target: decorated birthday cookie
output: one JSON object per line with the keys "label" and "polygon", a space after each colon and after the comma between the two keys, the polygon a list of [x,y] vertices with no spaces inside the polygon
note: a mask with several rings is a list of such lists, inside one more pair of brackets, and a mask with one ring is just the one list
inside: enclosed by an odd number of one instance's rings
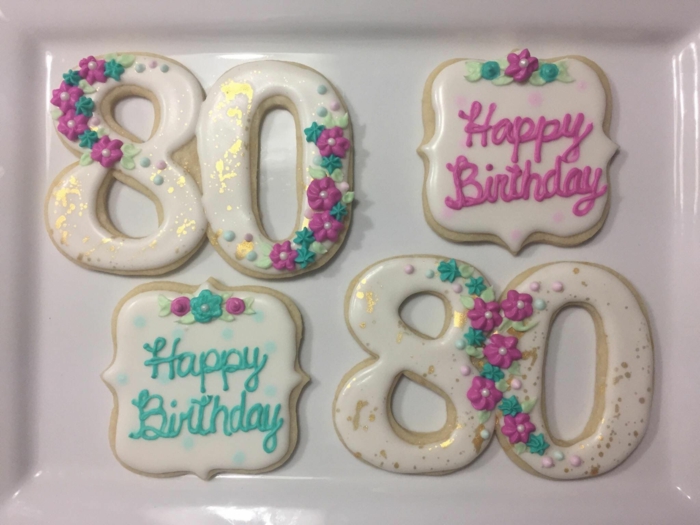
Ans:
{"label": "decorated birthday cookie", "polygon": [[[65,74],[53,90],[50,102],[52,121],[63,144],[80,159],[62,171],[51,184],[45,199],[45,224],[51,239],[58,250],[75,263],[90,269],[119,274],[156,275],[175,269],[191,257],[204,240],[206,220],[196,179],[199,175],[194,141],[196,120],[203,100],[203,91],[195,77],[181,64],[162,56],[140,53],[136,54],[113,54],[102,57],[87,56]],[[119,231],[110,220],[106,203],[109,190],[115,179],[135,189],[150,198],[156,206],[159,222],[157,230],[143,238],[130,238]],[[148,140],[142,141],[119,125],[113,115],[117,101],[134,96],[146,98],[153,103],[155,114],[153,132]]]}
{"label": "decorated birthday cookie", "polygon": [[[275,61],[262,61],[243,64],[228,71],[210,88],[200,116],[197,134],[199,158],[201,163],[204,207],[210,225],[208,233],[210,241],[229,264],[240,271],[251,276],[270,279],[287,277],[307,272],[328,263],[342,244],[349,227],[353,198],[353,145],[352,128],[347,109],[340,95],[327,79],[313,69],[294,63]],[[264,231],[258,206],[259,139],[261,123],[268,112],[278,108],[286,109],[295,117],[298,162],[296,167],[298,214],[292,236],[278,241],[271,240]]]}
{"label": "decorated birthday cookie", "polygon": [[102,377],[113,393],[115,403],[110,426],[110,441],[115,456],[126,467],[138,473],[157,476],[177,475],[191,472],[206,480],[220,472],[260,473],[276,469],[289,458],[297,442],[297,400],[308,378],[297,361],[302,332],[302,318],[296,306],[288,297],[264,287],[226,287],[211,279],[200,287],[166,282],[154,282],[137,287],[117,304],[113,317],[114,359]]}
{"label": "decorated birthday cookie", "polygon": [[608,212],[610,197],[608,166],[618,147],[608,137],[611,111],[610,88],[604,73],[596,64],[583,57],[569,56],[551,59],[538,59],[526,49],[500,57],[484,60],[457,59],[444,62],[433,71],[426,83],[423,99],[424,138],[419,150],[425,165],[423,203],[425,216],[432,228],[443,237],[457,241],[486,241],[499,243],[515,254],[528,243],[543,242],[566,246],[579,244],[594,235],[602,226]]}

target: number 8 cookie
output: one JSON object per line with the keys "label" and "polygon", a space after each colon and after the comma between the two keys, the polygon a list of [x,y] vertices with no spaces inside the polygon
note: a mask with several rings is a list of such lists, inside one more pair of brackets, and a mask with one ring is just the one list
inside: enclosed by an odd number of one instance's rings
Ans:
{"label": "number 8 cookie", "polygon": [[[117,274],[156,275],[175,269],[194,254],[204,237],[206,221],[197,184],[176,161],[196,169],[196,157],[190,143],[194,137],[196,119],[203,99],[202,89],[195,77],[179,63],[157,55],[112,54],[102,58],[89,56],[81,60],[78,67],[65,73],[59,87],[52,92],[51,114],[62,142],[81,159],[62,171],[52,183],[45,200],[45,222],[53,243],[67,257],[83,267]],[[143,238],[130,238],[117,230],[106,212],[106,199],[112,180],[110,173],[117,179],[149,197],[157,205],[159,230]],[[143,142],[121,127],[113,118],[113,107],[119,100],[131,96],[139,96],[151,100],[155,109],[154,129],[150,138]]]}
{"label": "number 8 cookie", "polygon": [[[241,272],[256,277],[274,279],[307,272],[328,263],[343,242],[351,217],[353,152],[352,145],[352,129],[345,104],[330,82],[316,71],[294,63],[274,61],[259,61],[240,65],[225,73],[210,89],[200,115],[198,130],[198,150],[202,171],[203,201],[210,227],[208,233],[210,241],[229,264]],[[291,111],[296,124],[297,158],[296,174],[299,211],[294,234],[288,239],[278,242],[270,240],[264,232],[258,207],[257,168],[259,164],[259,137],[261,124],[266,114],[277,107]]]}

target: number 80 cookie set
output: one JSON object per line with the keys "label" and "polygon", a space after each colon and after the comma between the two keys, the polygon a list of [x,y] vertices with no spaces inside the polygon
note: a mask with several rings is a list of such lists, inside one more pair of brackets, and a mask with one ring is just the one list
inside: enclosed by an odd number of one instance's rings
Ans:
{"label": "number 80 cookie set", "polygon": [[[625,460],[640,442],[648,424],[653,386],[653,346],[645,307],[631,284],[615,271],[592,263],[558,262],[527,269],[506,285],[500,295],[474,265],[448,257],[409,255],[372,263],[350,283],[344,302],[348,331],[370,356],[347,372],[338,385],[332,412],[337,435],[353,456],[370,465],[395,473],[436,474],[452,472],[474,462],[495,435],[508,457],[527,472],[552,479],[576,479],[604,474]],[[51,94],[51,115],[61,141],[79,160],[59,173],[48,190],[43,213],[51,242],[65,256],[84,268],[124,275],[158,275],[172,271],[194,255],[206,236],[223,258],[238,271],[263,280],[290,277],[320,268],[333,258],[348,232],[353,202],[353,133],[347,108],[336,88],[317,71],[299,64],[276,61],[247,62],[228,71],[205,93],[194,75],[181,64],[159,55],[120,53],[81,59]],[[280,466],[291,456],[297,441],[297,400],[308,378],[297,361],[303,326],[299,310],[289,297],[264,286],[228,287],[212,278],[200,286],[156,281],[136,287],[119,302],[113,316],[114,360],[102,376],[115,397],[109,435],[113,453],[126,468],[146,475],[169,476],[192,472],[207,480],[220,472],[264,473]],[[426,166],[422,201],[427,222],[439,235],[457,242],[496,242],[516,254],[525,244],[541,242],[574,247],[601,229],[609,208],[608,166],[617,148],[608,136],[611,107],[608,80],[597,65],[579,55],[540,60],[524,49],[493,60],[457,59],[441,63],[427,79],[423,100],[424,140],[418,151]],[[549,434],[542,392],[549,331],[559,312],[570,305],[587,309],[594,321],[596,337],[595,405],[582,435],[566,441]],[[267,112],[282,107],[293,114],[297,132],[297,188],[300,205],[294,234],[280,243],[268,239],[261,224],[257,192],[260,126]],[[403,375],[436,392],[447,404],[447,421],[441,430],[425,433],[406,430],[392,415],[393,388]],[[159,225],[155,232],[143,238],[128,238],[111,222],[105,201],[114,179],[132,187],[155,202]],[[398,312],[407,297],[426,292],[441,298],[447,319],[439,337],[431,338],[403,324]],[[131,95],[149,99],[156,109],[152,137],[142,142],[114,120],[114,104]]]}

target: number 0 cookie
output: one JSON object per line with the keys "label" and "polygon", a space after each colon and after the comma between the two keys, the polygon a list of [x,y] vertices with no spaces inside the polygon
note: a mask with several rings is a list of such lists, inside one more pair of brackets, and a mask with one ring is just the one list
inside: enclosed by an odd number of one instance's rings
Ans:
{"label": "number 0 cookie", "polygon": [[297,442],[297,399],[308,378],[299,365],[298,350],[302,334],[302,319],[297,307],[284,295],[264,287],[225,287],[213,279],[199,287],[167,282],[156,282],[138,286],[117,304],[113,318],[114,359],[102,377],[113,393],[115,403],[110,426],[110,440],[114,454],[123,465],[137,473],[160,476],[194,473],[205,480],[220,472],[262,473],[277,468],[289,458]]}
{"label": "number 0 cookie", "polygon": [[471,242],[486,241],[499,243],[515,254],[528,243],[543,242],[565,246],[577,245],[594,235],[602,226],[608,212],[610,196],[608,165],[618,147],[608,138],[611,111],[610,88],[602,69],[588,59],[576,56],[540,60],[524,49],[501,59],[473,60],[458,59],[445,62],[432,72],[426,83],[423,98],[424,139],[419,151],[425,165],[423,203],[426,219],[437,233],[450,240]]}

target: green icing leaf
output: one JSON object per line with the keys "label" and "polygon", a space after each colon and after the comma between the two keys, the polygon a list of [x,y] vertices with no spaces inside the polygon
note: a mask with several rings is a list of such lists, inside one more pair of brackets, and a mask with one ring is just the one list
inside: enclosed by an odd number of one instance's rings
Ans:
{"label": "green icing leaf", "polygon": [[463,306],[467,309],[472,309],[474,306],[474,298],[468,295],[460,295],[460,300]]}
{"label": "green icing leaf", "polygon": [[502,322],[499,326],[496,331],[500,333],[505,333],[512,325],[512,321],[506,318],[504,318]]}
{"label": "green icing leaf", "polygon": [[78,86],[82,89],[85,94],[91,94],[96,92],[96,89],[91,85],[84,79],[83,79],[79,82]]}
{"label": "green icing leaf", "polygon": [[471,266],[466,264],[463,264],[458,267],[460,273],[462,277],[466,279],[470,277],[473,273],[475,269]]}
{"label": "green icing leaf", "polygon": [[326,177],[327,173],[324,169],[315,167],[309,167],[309,173],[312,178],[317,179],[322,179]]}
{"label": "green icing leaf", "polygon": [[126,169],[132,169],[136,166],[132,157],[124,156],[123,156],[120,161],[121,166]]}
{"label": "green icing leaf", "polygon": [[491,416],[492,412],[490,411],[478,411],[478,419],[481,424],[483,424],[487,422]]}
{"label": "green icing leaf", "polygon": [[254,298],[250,297],[243,299],[246,306],[246,308],[244,312],[244,314],[250,315],[255,313],[255,310],[252,309],[253,301],[254,303]]}
{"label": "green icing leaf", "polygon": [[322,121],[326,128],[330,128],[334,126],[334,121],[333,117],[330,112],[328,112],[325,117]]}
{"label": "green icing leaf", "polygon": [[158,304],[160,308],[159,315],[161,317],[168,316],[171,312],[171,301],[166,297],[162,295],[158,295]]}
{"label": "green icing leaf", "polygon": [[177,320],[178,323],[185,324],[192,324],[196,321],[192,312],[189,312],[189,313],[182,317]]}
{"label": "green icing leaf", "polygon": [[505,393],[508,389],[508,385],[504,378],[495,383],[495,387],[500,391]]}
{"label": "green icing leaf", "polygon": [[106,61],[115,60],[118,58],[116,53],[108,53],[110,54],[106,54],[104,58],[105,60]]}
{"label": "green icing leaf", "polygon": [[226,310],[222,310],[222,315],[218,318],[220,319],[227,322],[231,322],[235,320],[235,317],[231,314],[229,314]]}
{"label": "green icing leaf", "polygon": [[534,407],[537,401],[537,397],[533,399],[524,401],[521,403],[522,411],[522,412],[526,413],[530,413]]}
{"label": "green icing leaf", "polygon": [[265,256],[269,256],[271,252],[273,247],[269,244],[264,243],[260,243],[259,245],[258,243],[257,249],[258,253],[263,255]]}
{"label": "green icing leaf", "polygon": [[520,455],[527,451],[527,445],[523,443],[518,443],[513,446],[513,450],[519,455]]}
{"label": "green icing leaf", "polygon": [[491,302],[495,300],[495,296],[494,292],[493,287],[488,287],[481,293],[480,297],[486,302]]}
{"label": "green icing leaf", "polygon": [[79,163],[81,166],[85,166],[89,165],[93,163],[93,159],[91,157],[90,152],[86,152],[81,155],[81,157]]}
{"label": "green icing leaf", "polygon": [[517,321],[519,322],[512,322],[511,324],[513,329],[519,332],[525,332],[537,326],[538,322],[539,321],[535,321],[530,323],[526,325],[521,321]]}
{"label": "green icing leaf", "polygon": [[467,354],[471,356],[479,359],[484,357],[483,351],[481,348],[468,345],[465,350]]}
{"label": "green icing leaf", "polygon": [[559,72],[557,76],[556,80],[567,83],[573,82],[575,80],[568,74],[568,65],[566,61],[561,61],[556,63],[559,69]]}
{"label": "green icing leaf", "polygon": [[516,360],[511,363],[511,365],[507,370],[508,373],[512,375],[519,376],[520,374],[520,362]]}
{"label": "green icing leaf", "polygon": [[343,203],[347,204],[351,203],[354,199],[354,192],[350,191],[348,191],[343,195],[342,200]]}
{"label": "green icing leaf", "polygon": [[541,76],[539,72],[540,71],[536,71],[534,72],[533,72],[529,79],[529,83],[533,85],[540,86],[545,84],[546,82]]}
{"label": "green icing leaf", "polygon": [[504,57],[504,58],[497,59],[496,61],[499,65],[501,69],[501,70],[505,70],[509,65],[508,59]]}
{"label": "green icing leaf", "polygon": [[63,116],[63,113],[60,109],[56,108],[55,108],[50,111],[50,114],[53,120],[56,120],[62,116]]}
{"label": "green icing leaf", "polygon": [[122,54],[117,58],[117,62],[123,66],[125,68],[127,68],[133,65],[135,61],[135,56],[131,54]]}
{"label": "green icing leaf", "polygon": [[492,81],[493,84],[499,86],[503,85],[507,85],[513,82],[513,77],[503,75],[498,77]]}
{"label": "green icing leaf", "polygon": [[345,114],[335,119],[335,125],[340,127],[344,129],[348,126],[349,122],[349,117],[347,111]]}
{"label": "green icing leaf", "polygon": [[121,150],[125,156],[129,157],[133,157],[138,154],[141,150],[132,144],[128,143],[122,145]]}
{"label": "green icing leaf", "polygon": [[482,66],[481,62],[468,61],[466,64],[467,74],[464,78],[470,82],[476,82],[482,78],[481,71]]}
{"label": "green icing leaf", "polygon": [[339,169],[335,169],[330,175],[333,181],[338,182],[342,182],[343,178],[343,174],[341,170]]}
{"label": "green icing leaf", "polygon": [[263,269],[267,269],[271,267],[272,263],[271,259],[267,256],[265,255],[261,255],[263,256],[259,256],[254,264],[258,267]]}
{"label": "green icing leaf", "polygon": [[222,303],[225,303],[227,299],[229,299],[232,295],[232,293],[221,293]]}
{"label": "green icing leaf", "polygon": [[103,127],[99,127],[96,131],[97,134],[99,138],[103,137],[106,133],[105,129]]}
{"label": "green icing leaf", "polygon": [[321,255],[327,253],[327,248],[321,243],[317,241],[314,241],[310,246],[310,250],[315,253]]}

